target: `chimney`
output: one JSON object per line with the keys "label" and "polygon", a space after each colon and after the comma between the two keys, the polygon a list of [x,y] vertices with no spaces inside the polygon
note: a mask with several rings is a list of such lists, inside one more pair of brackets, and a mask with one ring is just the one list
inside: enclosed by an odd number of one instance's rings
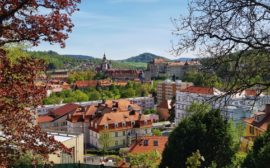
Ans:
{"label": "chimney", "polygon": [[265,112],[266,114],[270,114],[270,104],[266,104],[265,107]]}

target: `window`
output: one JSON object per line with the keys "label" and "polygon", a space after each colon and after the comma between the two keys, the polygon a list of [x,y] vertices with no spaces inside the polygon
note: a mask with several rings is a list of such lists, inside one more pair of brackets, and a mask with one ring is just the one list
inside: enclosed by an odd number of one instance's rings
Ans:
{"label": "window", "polygon": [[250,126],[250,134],[254,135],[254,127],[252,126]]}
{"label": "window", "polygon": [[118,137],[118,132],[115,132],[115,137]]}
{"label": "window", "polygon": [[126,127],[126,122],[122,122],[122,127]]}
{"label": "window", "polygon": [[124,132],[123,130],[123,136],[127,135],[126,134],[125,130]]}
{"label": "window", "polygon": [[145,134],[149,133],[148,132],[146,128],[145,130]]}
{"label": "window", "polygon": [[136,125],[135,124],[135,121],[131,121],[132,126]]}
{"label": "window", "polygon": [[115,123],[115,128],[118,128],[118,123]]}
{"label": "window", "polygon": [[144,146],[148,146],[148,140],[144,140]]}
{"label": "window", "polygon": [[154,146],[158,146],[158,141],[156,140],[154,140]]}
{"label": "window", "polygon": [[115,141],[115,146],[118,146],[118,141]]}
{"label": "window", "polygon": [[124,139],[123,141],[123,145],[127,144],[126,143]]}
{"label": "window", "polygon": [[95,123],[95,128],[97,128],[97,123]]}
{"label": "window", "polygon": [[108,124],[105,124],[104,127],[106,129],[108,129]]}

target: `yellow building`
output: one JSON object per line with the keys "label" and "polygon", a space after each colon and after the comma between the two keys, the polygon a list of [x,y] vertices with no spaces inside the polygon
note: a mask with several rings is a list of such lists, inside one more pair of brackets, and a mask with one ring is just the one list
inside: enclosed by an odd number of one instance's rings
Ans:
{"label": "yellow building", "polygon": [[64,133],[48,132],[49,137],[50,136],[54,136],[55,140],[60,142],[68,148],[72,149],[72,151],[71,155],[66,153],[60,152],[59,152],[56,154],[50,154],[49,157],[49,161],[51,161],[55,164],[72,163],[84,163],[84,138],[83,134],[76,134]]}
{"label": "yellow building", "polygon": [[246,136],[250,138],[255,138],[260,135],[264,133],[267,129],[270,122],[270,104],[268,104],[265,106],[265,110],[260,112],[255,112],[253,117],[244,119],[244,121],[246,124]]}

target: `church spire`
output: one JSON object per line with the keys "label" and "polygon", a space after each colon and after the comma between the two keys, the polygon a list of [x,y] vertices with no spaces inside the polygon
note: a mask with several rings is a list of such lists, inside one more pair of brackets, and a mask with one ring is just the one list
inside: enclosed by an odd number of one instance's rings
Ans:
{"label": "church spire", "polygon": [[104,60],[106,60],[106,54],[104,52],[103,59]]}

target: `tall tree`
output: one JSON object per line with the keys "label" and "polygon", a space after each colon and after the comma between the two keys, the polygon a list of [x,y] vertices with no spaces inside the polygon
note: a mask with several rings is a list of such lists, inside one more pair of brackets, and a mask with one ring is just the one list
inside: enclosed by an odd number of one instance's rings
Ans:
{"label": "tall tree", "polygon": [[7,167],[24,152],[29,151],[35,154],[39,154],[45,157],[50,153],[60,150],[69,151],[62,144],[55,141],[53,137],[49,137],[35,124],[35,115],[29,110],[42,103],[42,99],[45,95],[45,88],[38,87],[33,83],[39,76],[39,72],[44,70],[44,63],[40,61],[27,58],[18,58],[14,63],[8,59],[3,47],[6,44],[22,42],[27,42],[33,45],[37,45],[42,41],[46,41],[52,44],[59,43],[62,47],[66,46],[64,42],[73,26],[70,17],[72,13],[78,10],[77,5],[81,0],[6,0],[0,2],[0,110],[1,108],[0,117],[1,130],[0,139],[0,167]]}
{"label": "tall tree", "polygon": [[270,130],[269,127],[265,134],[262,135],[255,140],[252,150],[249,152],[242,166],[244,168],[261,168],[268,167],[270,164],[270,140],[269,142],[270,134]]}
{"label": "tall tree", "polygon": [[254,86],[260,85],[261,92],[267,89],[270,87],[270,69],[269,65],[270,55],[270,29],[269,25],[270,21],[270,0],[194,0],[189,2],[189,14],[185,17],[178,19],[174,19],[174,24],[176,28],[174,33],[177,37],[177,41],[174,47],[174,52],[177,54],[192,50],[200,51],[202,55],[211,58],[206,60],[204,68],[206,74],[215,72],[218,73],[222,73],[223,83],[228,85],[224,88],[229,91],[228,94],[238,92]]}
{"label": "tall tree", "polygon": [[233,137],[230,133],[229,124],[225,121],[221,115],[219,110],[211,110],[206,112],[202,110],[202,111],[195,112],[192,116],[185,118],[170,135],[168,142],[163,153],[162,161],[160,165],[161,168],[165,168],[166,167],[170,168],[179,167],[186,167],[185,163],[188,157],[192,156],[192,152],[199,150],[201,155],[205,158],[204,162],[201,162],[202,167],[208,167],[212,165],[212,161],[216,163],[218,167],[224,167],[230,165],[237,148],[237,147],[233,140]]}

